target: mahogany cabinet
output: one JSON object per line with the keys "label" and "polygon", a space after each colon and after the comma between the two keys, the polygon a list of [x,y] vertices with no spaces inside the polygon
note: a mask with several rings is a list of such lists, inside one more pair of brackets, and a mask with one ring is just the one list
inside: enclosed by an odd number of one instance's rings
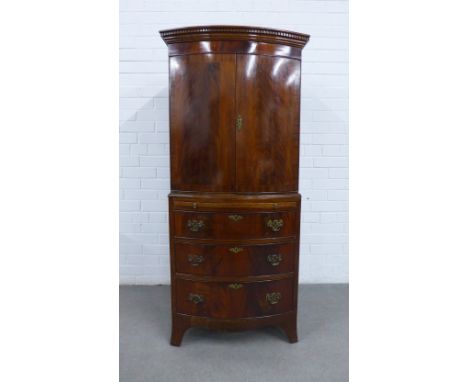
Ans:
{"label": "mahogany cabinet", "polygon": [[169,196],[169,211],[171,267],[172,317],[171,345],[179,346],[187,328],[198,326],[215,329],[240,330],[272,325],[282,327],[290,342],[297,342],[296,318],[297,314],[298,263],[300,218],[300,197],[298,189],[301,51],[309,39],[308,34],[254,27],[228,26],[206,26],[166,30],[159,32],[169,49],[170,103],[170,148],[171,192]]}

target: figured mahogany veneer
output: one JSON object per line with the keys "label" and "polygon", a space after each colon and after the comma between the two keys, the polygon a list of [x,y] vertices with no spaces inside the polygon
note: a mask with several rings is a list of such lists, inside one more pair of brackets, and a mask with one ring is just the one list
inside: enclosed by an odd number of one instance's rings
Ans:
{"label": "figured mahogany veneer", "polygon": [[300,197],[298,191],[300,83],[300,53],[310,37],[301,33],[254,27],[226,26],[199,26],[160,31],[169,49],[171,193],[169,197],[172,309],[172,345],[180,345],[185,330],[193,326],[201,326],[213,329],[241,330],[270,325],[281,326],[291,342],[296,342],[298,259],[300,220]]}
{"label": "figured mahogany veneer", "polygon": [[211,282],[191,281],[180,279],[176,281],[177,310],[182,314],[205,316],[213,318],[239,318],[258,317],[289,312],[293,310],[293,281],[291,277],[283,280],[238,283],[232,282]]}
{"label": "figured mahogany veneer", "polygon": [[201,238],[224,239],[250,239],[261,238],[290,237],[295,238],[297,234],[296,227],[296,211],[274,212],[264,212],[248,213],[242,212],[236,213],[226,212],[222,213],[202,212],[182,212],[176,211],[174,214],[174,229],[173,234],[175,238]]}
{"label": "figured mahogany veneer", "polygon": [[296,242],[292,241],[278,244],[256,244],[244,245],[232,244],[228,245],[198,244],[191,241],[185,242],[175,241],[174,248],[176,273],[203,276],[235,276],[240,277],[248,275],[253,275],[251,276],[291,273],[295,270],[295,262]]}

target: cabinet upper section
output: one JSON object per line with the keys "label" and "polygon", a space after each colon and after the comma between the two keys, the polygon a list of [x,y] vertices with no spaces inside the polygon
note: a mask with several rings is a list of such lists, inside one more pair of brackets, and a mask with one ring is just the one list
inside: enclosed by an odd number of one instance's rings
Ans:
{"label": "cabinet upper section", "polygon": [[167,45],[175,43],[199,41],[209,41],[214,40],[221,41],[226,40],[253,41],[286,45],[294,47],[303,48],[309,39],[309,35],[290,31],[280,30],[260,27],[244,26],[214,25],[212,26],[196,26],[172,29],[164,30],[160,31],[161,36]]}
{"label": "cabinet upper section", "polygon": [[169,48],[169,71],[171,190],[178,191],[259,193],[297,192],[298,187],[300,100],[300,52],[309,36],[290,32],[285,32],[259,28],[235,27],[192,27],[161,32]]}

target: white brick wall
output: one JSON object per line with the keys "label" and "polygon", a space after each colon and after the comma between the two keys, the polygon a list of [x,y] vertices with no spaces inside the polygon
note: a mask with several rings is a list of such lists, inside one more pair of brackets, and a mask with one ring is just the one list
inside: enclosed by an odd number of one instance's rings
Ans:
{"label": "white brick wall", "polygon": [[300,281],[304,283],[348,282],[348,2],[336,0],[321,1],[309,0],[255,0],[243,1],[207,0],[120,0],[120,138],[121,148],[120,263],[121,283],[142,284],[169,283],[169,271],[167,205],[167,195],[169,191],[168,80],[167,48],[157,33],[160,29],[205,24],[239,24],[286,29],[310,34],[311,38],[304,50],[302,68],[300,190],[303,198],[300,256]]}

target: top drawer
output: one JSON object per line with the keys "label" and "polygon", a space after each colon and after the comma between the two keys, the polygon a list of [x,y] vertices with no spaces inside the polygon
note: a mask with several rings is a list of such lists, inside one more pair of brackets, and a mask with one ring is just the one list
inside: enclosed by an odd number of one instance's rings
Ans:
{"label": "top drawer", "polygon": [[177,237],[219,239],[248,239],[265,238],[288,237],[297,235],[297,218],[295,209],[290,211],[272,212],[250,212],[252,213],[240,212],[236,213],[230,212],[215,213],[205,212],[190,212],[174,211],[174,235]]}
{"label": "top drawer", "polygon": [[180,201],[176,199],[173,204],[175,210],[198,211],[240,211],[267,211],[265,212],[295,209],[297,208],[297,202],[295,201],[256,202],[248,201],[250,202],[232,200],[225,202],[215,202],[194,200],[190,201],[184,200]]}

